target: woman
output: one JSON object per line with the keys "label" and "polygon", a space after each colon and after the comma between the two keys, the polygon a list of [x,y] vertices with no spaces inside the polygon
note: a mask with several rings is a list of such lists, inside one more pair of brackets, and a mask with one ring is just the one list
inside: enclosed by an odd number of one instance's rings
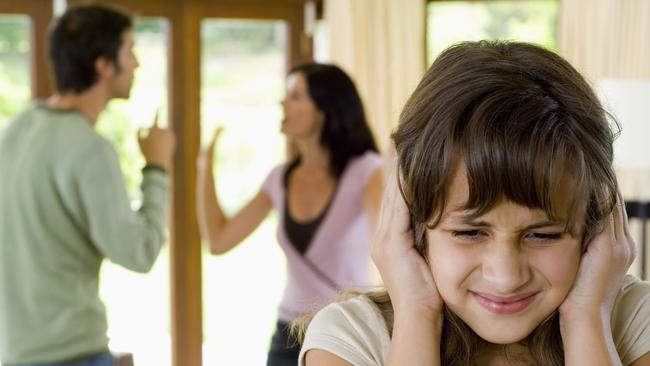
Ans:
{"label": "woman", "polygon": [[299,365],[619,365],[650,366],[650,284],[625,275],[636,254],[612,165],[614,135],[608,125],[607,116],[588,84],[567,62],[551,52],[529,44],[502,42],[461,43],[445,51],[433,64],[404,108],[394,139],[399,175],[388,181],[372,254],[388,292],[358,296],[326,307],[318,313],[308,327]]}
{"label": "woman", "polygon": [[257,227],[273,208],[280,212],[278,240],[287,256],[288,281],[280,307],[276,331],[272,338],[267,365],[296,365],[299,348],[288,336],[288,323],[314,306],[332,301],[340,288],[369,284],[369,236],[379,208],[382,181],[381,160],[366,120],[361,100],[351,79],[338,66],[310,63],[293,67],[287,79],[287,93],[282,103],[284,115],[282,131],[295,149],[296,157],[271,171],[258,194],[235,215],[230,219],[223,214],[216,196],[212,172],[214,140],[209,148],[202,152],[199,159],[197,204],[199,224],[202,236],[209,242],[212,254],[222,254],[236,246]]}

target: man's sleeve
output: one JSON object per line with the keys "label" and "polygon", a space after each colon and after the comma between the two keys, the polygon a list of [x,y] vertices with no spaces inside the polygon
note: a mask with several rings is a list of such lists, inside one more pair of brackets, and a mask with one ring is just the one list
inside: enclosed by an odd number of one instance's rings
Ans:
{"label": "man's sleeve", "polygon": [[103,141],[101,145],[96,147],[89,156],[85,156],[77,187],[84,211],[82,215],[87,227],[89,239],[104,256],[128,269],[139,272],[148,272],[154,263],[165,240],[166,213],[169,184],[167,174],[161,169],[144,169],[141,188],[143,195],[141,207],[136,211],[132,210],[115,150],[108,142]]}

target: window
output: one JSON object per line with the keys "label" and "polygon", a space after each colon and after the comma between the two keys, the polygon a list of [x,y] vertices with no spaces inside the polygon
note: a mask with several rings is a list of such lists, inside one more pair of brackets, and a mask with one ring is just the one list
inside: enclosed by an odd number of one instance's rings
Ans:
{"label": "window", "polygon": [[457,42],[472,40],[516,40],[536,43],[555,51],[557,43],[557,26],[559,6],[559,2],[554,0],[531,0],[527,1],[507,0],[496,0],[494,1],[431,1],[427,7],[427,62],[429,66],[441,51]]}
{"label": "window", "polygon": [[10,118],[26,106],[31,98],[29,64],[29,55],[30,49],[28,33],[29,20],[28,16],[0,15],[0,128],[2,128]]}
{"label": "window", "polygon": [[[282,113],[280,102],[283,97],[286,68],[287,25],[281,21],[207,19],[202,24],[201,136],[205,144],[211,138],[218,125],[224,128],[215,154],[217,194],[226,215],[232,216],[257,193],[270,170],[284,159],[285,141],[280,132]],[[232,251],[222,256],[211,256],[208,252],[203,256],[204,360],[204,365],[261,365],[265,363],[270,337],[275,325],[277,309],[285,282],[285,258],[275,238],[278,216],[274,213],[268,217],[254,233]]]}
{"label": "window", "polygon": [[[106,305],[109,325],[108,334],[111,340],[110,346],[112,350],[134,353],[135,364],[166,366],[170,364],[169,293],[169,271],[168,246],[164,246],[160,255],[151,272],[144,275],[129,271],[108,261],[103,262],[100,284],[100,294]],[[136,137],[138,128],[150,126],[158,109],[162,125],[167,121],[167,50],[166,46],[167,22],[159,18],[137,18],[135,24],[135,42],[134,51],[141,66],[136,70],[129,100],[112,100],[105,111],[101,114],[97,124],[97,131],[112,142],[117,151],[128,190],[132,198],[138,200],[140,196],[141,169],[144,165],[144,160],[140,153]],[[136,316],[138,326],[133,326]]]}

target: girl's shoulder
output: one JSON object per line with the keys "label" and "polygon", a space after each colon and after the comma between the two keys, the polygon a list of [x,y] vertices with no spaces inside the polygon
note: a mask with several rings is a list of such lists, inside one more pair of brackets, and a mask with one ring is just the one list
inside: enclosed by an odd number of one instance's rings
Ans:
{"label": "girl's shoulder", "polygon": [[619,354],[624,365],[628,365],[637,358],[650,351],[650,282],[643,281],[631,275],[627,275],[624,280],[617,296],[613,310],[611,320],[612,334]]}
{"label": "girl's shoulder", "polygon": [[380,310],[368,296],[358,295],[341,301],[330,304],[319,311],[309,324],[301,350],[301,358],[309,349],[318,348],[334,354],[354,364],[382,364],[386,357],[390,342],[390,338],[386,324]]}
{"label": "girl's shoulder", "polygon": [[[631,275],[626,275],[624,279],[616,299],[615,305],[613,311],[613,316],[620,312],[627,313],[633,308],[641,308],[650,306],[650,282],[646,281],[643,281],[636,277]],[[645,309],[646,311],[650,311],[650,309]]]}

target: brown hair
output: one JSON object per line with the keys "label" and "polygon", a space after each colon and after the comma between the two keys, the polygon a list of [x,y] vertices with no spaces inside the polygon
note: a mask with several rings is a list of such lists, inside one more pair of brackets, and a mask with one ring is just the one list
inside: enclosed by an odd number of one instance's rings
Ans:
{"label": "brown hair", "polygon": [[[469,190],[469,197],[464,208],[479,217],[504,198],[526,207],[543,209],[551,220],[558,218],[560,211],[553,199],[560,185],[571,184],[572,202],[568,202],[567,230],[583,229],[583,244],[600,230],[600,222],[611,213],[616,202],[617,182],[612,166],[614,133],[607,120],[612,120],[614,131],[619,132],[618,123],[609,116],[584,78],[566,61],[554,53],[537,46],[525,43],[480,41],[456,44],[443,52],[433,63],[403,109],[399,126],[392,136],[397,154],[400,187],[411,216],[411,224],[416,249],[426,259],[427,247],[426,230],[437,225],[445,208],[448,186],[458,162],[462,160],[466,165]],[[462,319],[445,307],[440,362],[445,365],[472,365],[482,340]],[[564,361],[558,314],[556,310],[522,342],[529,350],[536,365],[561,366]],[[392,335],[393,309],[387,291],[365,293],[380,309]]]}
{"label": "brown hair", "polygon": [[[584,228],[583,242],[587,242],[599,229],[599,223],[611,213],[616,201],[617,184],[612,166],[614,133],[608,122],[608,115],[584,78],[566,61],[554,53],[537,46],[525,43],[480,41],[460,43],[444,51],[432,65],[408,101],[400,117],[400,125],[392,136],[398,156],[402,193],[409,209],[416,250],[426,258],[427,248],[426,231],[437,224],[445,207],[448,185],[458,161],[465,161],[470,195],[464,208],[479,216],[488,211],[502,198],[527,207],[543,209],[552,220],[561,214],[553,198],[561,185],[571,184],[571,201],[568,205],[567,229]],[[480,338],[457,316],[445,308],[441,354],[444,365],[471,365]],[[557,311],[524,339],[537,365],[563,365],[563,354]]]}

